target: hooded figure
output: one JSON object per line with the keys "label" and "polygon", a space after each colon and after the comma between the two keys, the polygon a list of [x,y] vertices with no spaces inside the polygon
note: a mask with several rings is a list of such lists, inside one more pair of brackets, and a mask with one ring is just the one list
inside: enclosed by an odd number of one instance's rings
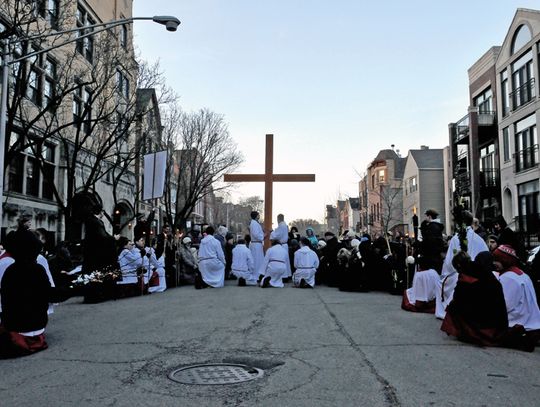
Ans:
{"label": "hooded figure", "polygon": [[178,248],[177,255],[178,260],[177,264],[179,279],[181,284],[193,285],[195,282],[196,272],[198,268],[197,260],[193,252],[191,247],[192,241],[190,237],[185,237],[182,241]]}
{"label": "hooded figure", "polygon": [[314,250],[317,248],[318,240],[312,227],[308,227],[306,230],[306,236],[309,240],[311,244],[311,248]]}
{"label": "hooded figure", "polygon": [[34,233],[29,230],[22,229],[15,232],[8,249],[15,262],[7,268],[2,279],[0,291],[2,307],[2,328],[0,332],[0,357],[10,357],[27,355],[47,348],[44,333],[48,320],[48,312],[49,303],[63,301],[69,297],[69,291],[53,288],[44,268],[37,263],[37,258],[42,248],[42,244]]}

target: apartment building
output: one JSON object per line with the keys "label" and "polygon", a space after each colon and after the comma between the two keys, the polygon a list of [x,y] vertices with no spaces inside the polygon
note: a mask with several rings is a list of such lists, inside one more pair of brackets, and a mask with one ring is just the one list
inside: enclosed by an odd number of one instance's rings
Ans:
{"label": "apartment building", "polygon": [[540,197],[539,179],[540,175],[537,124],[540,119],[540,94],[539,81],[535,78],[540,75],[540,10],[518,9],[509,28],[496,61],[497,103],[499,122],[498,142],[501,147],[500,168],[502,203],[502,214],[510,225],[521,233],[529,246],[538,244]]}
{"label": "apartment building", "polygon": [[[143,114],[137,101],[141,97],[137,93],[138,66],[135,60],[132,38],[132,27],[128,24],[78,39],[82,35],[94,32],[92,25],[132,17],[132,1],[67,0],[29,1],[9,0],[0,4],[0,39],[8,44],[8,51],[10,59],[25,58],[12,66],[9,72],[7,130],[8,146],[5,156],[8,166],[5,172],[2,231],[2,236],[16,225],[16,219],[23,213],[32,215],[34,227],[47,229],[54,240],[65,239],[76,240],[82,237],[83,218],[92,204],[100,203],[112,220],[105,225],[128,235],[137,200],[134,148],[138,144],[135,129]],[[78,29],[73,33],[57,35],[59,31]],[[61,46],[46,52],[40,52],[57,45]],[[25,41],[29,37],[40,37],[30,41]],[[36,52],[35,56],[25,57]]]}

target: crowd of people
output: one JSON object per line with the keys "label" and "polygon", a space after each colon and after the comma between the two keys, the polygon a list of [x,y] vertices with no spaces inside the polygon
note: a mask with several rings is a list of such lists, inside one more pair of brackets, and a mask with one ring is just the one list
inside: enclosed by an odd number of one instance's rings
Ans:
{"label": "crowd of people", "polygon": [[[276,229],[264,232],[258,212],[252,212],[248,233],[241,237],[233,235],[224,225],[174,233],[167,224],[156,237],[150,231],[154,211],[147,218],[139,216],[134,231],[134,239],[108,233],[102,220],[103,210],[98,205],[86,222],[82,264],[73,264],[66,244],[59,244],[54,255],[47,257],[43,250],[45,233],[31,230],[31,218],[21,218],[18,229],[6,235],[0,257],[0,357],[10,357],[34,353],[47,347],[44,334],[49,314],[53,312],[53,304],[75,295],[82,295],[87,303],[163,292],[169,286],[192,285],[197,289],[224,287],[225,280],[236,280],[239,287],[281,288],[288,284],[300,289],[313,289],[317,284],[352,292],[384,291],[402,295],[402,308],[407,311],[430,313],[443,320],[441,330],[461,340],[486,346],[503,346],[532,351],[540,337],[540,314],[535,288],[540,260],[536,258],[529,270],[522,266],[523,249],[517,237],[502,218],[496,221],[490,235],[468,211],[462,214],[460,222],[464,227],[447,240],[436,210],[428,210],[420,227],[419,240],[398,233],[370,235],[349,230],[337,235],[327,230],[320,238],[311,227],[300,233],[294,225],[290,230],[282,214],[278,215]],[[265,251],[264,243],[267,238],[271,246]]]}

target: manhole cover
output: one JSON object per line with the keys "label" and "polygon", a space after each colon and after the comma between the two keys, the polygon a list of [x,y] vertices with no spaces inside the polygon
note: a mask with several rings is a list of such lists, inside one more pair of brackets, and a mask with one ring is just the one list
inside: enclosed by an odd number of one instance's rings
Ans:
{"label": "manhole cover", "polygon": [[262,369],[238,364],[217,364],[206,364],[194,365],[178,369],[170,373],[168,377],[172,380],[183,384],[206,385],[222,385],[239,383],[252,380],[263,376],[264,372]]}

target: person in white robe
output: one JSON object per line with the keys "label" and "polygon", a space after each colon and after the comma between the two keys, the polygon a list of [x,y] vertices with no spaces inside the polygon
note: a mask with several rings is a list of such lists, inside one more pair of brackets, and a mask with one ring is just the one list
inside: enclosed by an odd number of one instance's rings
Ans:
{"label": "person in white robe", "polygon": [[238,286],[253,286],[257,285],[257,279],[254,274],[254,261],[251,252],[247,247],[244,239],[239,239],[236,246],[232,251],[232,262],[231,271],[238,279]]}
{"label": "person in white robe", "polygon": [[264,260],[264,249],[263,251],[264,233],[262,227],[259,222],[260,216],[258,212],[254,211],[251,214],[250,232],[251,240],[249,246],[254,262],[254,277],[258,280],[260,274],[263,274],[261,270],[262,265]]}
{"label": "person in white robe", "polygon": [[[460,236],[456,234],[450,240],[446,256],[443,263],[442,272],[438,284],[436,295],[436,305],[435,316],[439,319],[444,319],[446,312],[446,308],[453,298],[453,293],[458,280],[458,274],[452,264],[453,255],[461,250]],[[467,252],[473,262],[478,253],[489,250],[484,240],[472,230],[473,216],[469,211],[464,211],[463,216],[463,220],[466,225]]]}
{"label": "person in white robe", "polygon": [[292,276],[289,255],[288,243],[289,233],[289,229],[287,225],[284,220],[284,215],[279,213],[277,217],[278,227],[270,233],[270,240],[278,240],[287,253],[287,271],[283,278],[288,278]]}
{"label": "person in white robe", "polygon": [[165,253],[159,259],[155,259],[155,250],[153,256],[148,260],[153,262],[153,269],[152,276],[149,282],[149,286],[148,291],[152,293],[164,292],[167,288],[166,280],[165,263]]}
{"label": "person in white robe", "polygon": [[510,328],[519,325],[523,326],[527,332],[533,336],[535,343],[540,337],[540,312],[536,297],[534,286],[529,276],[518,267],[519,263],[519,259],[514,248],[508,245],[500,245],[494,250],[493,254],[494,260],[502,265],[502,272],[499,279],[502,286],[508,315],[508,324]]}
{"label": "person in white robe", "polygon": [[401,308],[407,311],[416,312],[435,313],[435,301],[437,289],[440,277],[436,270],[432,268],[428,268],[430,260],[426,257],[419,257],[417,261],[418,269],[415,273],[413,279],[412,287],[404,291]]}
{"label": "person in white robe", "polygon": [[293,276],[293,282],[295,287],[304,288],[313,288],[315,285],[315,274],[319,265],[319,259],[315,251],[312,250],[310,240],[306,237],[302,237],[300,240],[300,249],[294,253],[294,265],[296,270]]}
{"label": "person in white robe", "polygon": [[262,268],[263,274],[263,278],[261,282],[261,287],[266,288],[270,286],[280,288],[284,287],[283,280],[284,276],[287,272],[287,268],[286,264],[288,261],[288,256],[286,250],[283,248],[278,240],[271,240],[272,246],[267,251],[265,255]]}
{"label": "person in white robe", "polygon": [[217,288],[224,286],[225,259],[223,249],[221,243],[213,236],[214,232],[214,228],[212,226],[208,226],[205,231],[206,235],[201,241],[199,249],[199,266],[200,278],[202,278],[202,283],[196,280],[195,287],[198,288],[204,288],[206,286]]}
{"label": "person in white robe", "polygon": [[137,284],[138,281],[137,276],[137,269],[141,268],[143,264],[143,258],[142,260],[141,250],[136,247],[133,242],[124,237],[122,238],[120,243],[123,247],[123,248],[118,257],[118,261],[122,275],[122,280],[118,281],[117,285]]}

